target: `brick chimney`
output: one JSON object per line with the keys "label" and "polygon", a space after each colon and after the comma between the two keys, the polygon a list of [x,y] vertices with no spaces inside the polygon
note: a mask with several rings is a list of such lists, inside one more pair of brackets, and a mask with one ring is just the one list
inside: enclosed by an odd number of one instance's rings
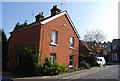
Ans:
{"label": "brick chimney", "polygon": [[40,13],[34,17],[36,17],[36,22],[38,22],[43,19],[44,19],[44,14],[42,13],[44,12]]}
{"label": "brick chimney", "polygon": [[53,6],[54,7],[50,10],[51,12],[51,16],[53,16],[60,13],[61,10],[58,8],[57,9],[57,5]]}

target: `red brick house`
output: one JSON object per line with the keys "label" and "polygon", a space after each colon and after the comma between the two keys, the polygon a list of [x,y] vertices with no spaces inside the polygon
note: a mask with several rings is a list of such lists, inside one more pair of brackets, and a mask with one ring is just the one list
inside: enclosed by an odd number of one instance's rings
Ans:
{"label": "red brick house", "polygon": [[51,10],[51,16],[44,18],[44,17],[43,13],[38,14],[36,17],[36,21],[30,24],[25,27],[24,27],[19,30],[13,31],[11,34],[11,36],[9,48],[9,70],[14,72],[17,66],[17,59],[16,54],[17,48],[18,46],[29,47],[38,48],[41,53],[42,51],[42,57],[40,58],[44,59],[45,57],[49,57],[53,60],[51,61],[55,61],[61,64],[67,65],[69,67],[77,68],[78,66],[78,61],[79,43],[79,39],[80,37],[69,16],[67,12],[67,11],[60,12],[62,11],[55,5]]}

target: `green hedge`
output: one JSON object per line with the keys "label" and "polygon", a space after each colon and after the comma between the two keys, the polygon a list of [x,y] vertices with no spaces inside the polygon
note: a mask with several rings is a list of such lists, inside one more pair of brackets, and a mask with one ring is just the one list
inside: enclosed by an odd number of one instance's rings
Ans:
{"label": "green hedge", "polygon": [[78,58],[81,58],[79,60],[79,64],[80,66],[84,66],[89,68],[90,67],[96,66],[97,63],[96,60],[97,57],[95,56],[84,56],[82,55]]}

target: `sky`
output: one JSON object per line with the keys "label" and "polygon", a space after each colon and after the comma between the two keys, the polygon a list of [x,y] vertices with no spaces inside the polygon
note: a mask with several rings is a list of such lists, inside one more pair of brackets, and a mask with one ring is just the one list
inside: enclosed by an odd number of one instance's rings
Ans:
{"label": "sky", "polygon": [[111,42],[113,39],[117,39],[118,37],[118,2],[114,0],[115,1],[104,1],[100,2],[94,1],[90,2],[72,2],[64,1],[62,7],[60,2],[53,2],[55,1],[47,2],[2,2],[2,8],[2,12],[0,12],[0,18],[2,14],[2,30],[3,28],[7,36],[7,38],[11,35],[9,34],[14,28],[14,27],[18,21],[21,24],[23,24],[26,19],[28,23],[31,23],[35,21],[35,16],[40,12],[44,12],[45,17],[51,16],[50,15],[50,10],[54,5],[58,5],[59,8],[63,10],[61,11],[67,10],[67,11],[73,22],[77,30],[81,37],[81,39],[83,39],[83,35],[85,34],[87,30],[89,31],[93,30],[98,29],[102,31],[107,35],[107,39],[106,42],[109,41]]}

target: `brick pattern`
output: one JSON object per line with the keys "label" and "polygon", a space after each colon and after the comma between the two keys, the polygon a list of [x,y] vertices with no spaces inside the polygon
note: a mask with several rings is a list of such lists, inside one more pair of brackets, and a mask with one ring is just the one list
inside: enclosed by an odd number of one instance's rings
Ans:
{"label": "brick pattern", "polygon": [[[69,65],[69,57],[70,55],[74,55],[74,68],[78,67],[78,60],[79,44],[79,40],[71,26],[68,20],[65,15],[62,16],[57,18],[43,25],[40,25],[40,24],[29,28],[23,29],[19,31],[16,31],[11,34],[11,37],[9,51],[9,57],[10,57],[9,61],[10,65],[9,68],[12,72],[13,71],[16,69],[16,51],[18,46],[26,47],[30,47],[37,48],[42,52],[42,57],[41,57],[43,60],[43,62],[45,57],[50,57],[50,53],[56,53],[57,60],[56,61],[61,64],[63,64],[67,66]],[[55,46],[50,45],[51,37],[51,31],[54,30],[58,32],[58,44],[59,45]],[[74,49],[70,49],[70,36],[74,37]]]}
{"label": "brick pattern", "polygon": [[8,69],[11,69],[9,70],[14,71],[16,67],[17,61],[16,62],[17,58],[16,60],[17,52],[17,50],[22,47],[26,47],[39,48],[40,36],[40,27],[41,29],[40,25],[36,25],[38,26],[35,26],[28,28],[16,31],[11,34],[10,42],[9,49],[9,54],[8,52],[9,56],[9,65]]}
{"label": "brick pattern", "polygon": [[[43,30],[42,28],[43,34],[43,38],[41,42],[42,42],[42,49],[39,50],[41,50],[43,54],[42,56],[43,58],[45,57],[49,57],[50,55],[50,53],[56,53],[57,58],[57,62],[61,64],[64,64],[68,66],[69,64],[69,55],[74,55],[75,59],[74,57],[75,67],[79,66],[78,65],[78,55],[79,41],[70,24],[65,15],[62,16],[42,26]],[[50,45],[51,31],[54,30],[58,32],[58,46],[54,46]],[[74,37],[74,49],[70,49],[70,36]],[[63,25],[66,24],[66,27]]]}

